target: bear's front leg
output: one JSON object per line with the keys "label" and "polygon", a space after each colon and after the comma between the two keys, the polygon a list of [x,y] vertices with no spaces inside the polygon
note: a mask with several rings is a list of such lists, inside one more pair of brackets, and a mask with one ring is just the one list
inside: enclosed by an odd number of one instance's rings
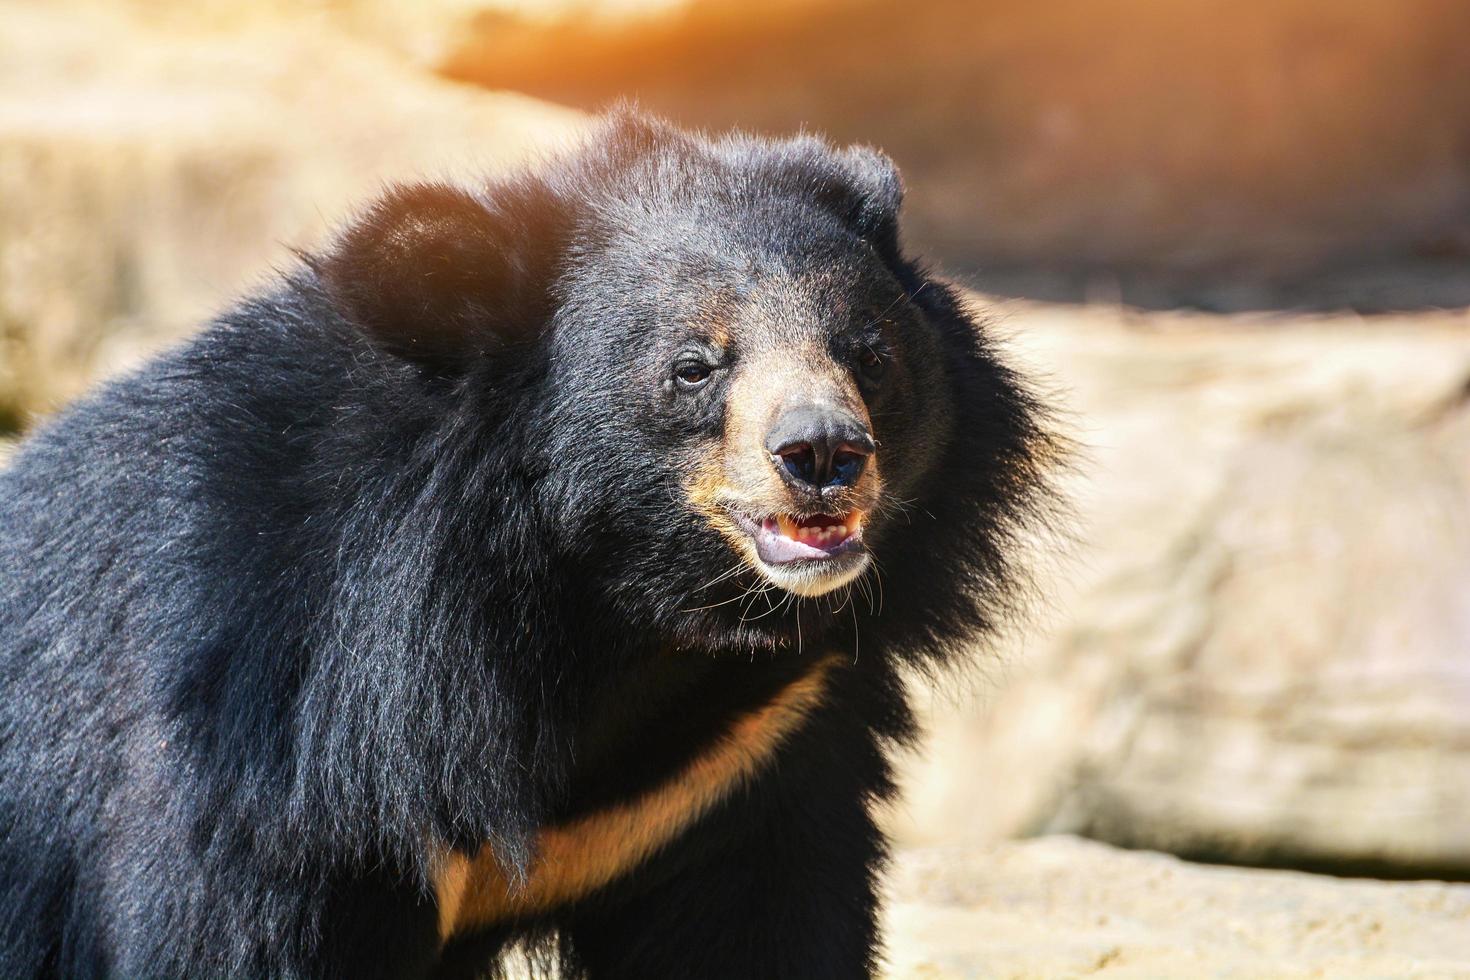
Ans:
{"label": "bear's front leg", "polygon": [[573,910],[561,924],[566,958],[572,970],[592,980],[688,980],[692,978],[831,980],[872,977],[878,956],[876,879],[886,859],[886,843],[868,811],[872,802],[890,790],[887,762],[870,734],[832,716],[802,733],[763,776],[738,793],[627,882]]}

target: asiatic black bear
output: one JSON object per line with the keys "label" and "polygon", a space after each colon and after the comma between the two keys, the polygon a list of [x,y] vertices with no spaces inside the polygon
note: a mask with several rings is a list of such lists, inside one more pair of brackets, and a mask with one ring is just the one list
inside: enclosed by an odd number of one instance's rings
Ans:
{"label": "asiatic black bear", "polygon": [[1044,498],[1051,441],[1040,408],[948,287],[899,247],[900,179],[885,156],[814,139],[705,138],[626,112],[609,119],[578,149],[512,177],[470,187],[424,184],[393,188],[324,250],[137,373],[105,386],[32,435],[0,480],[0,976],[335,977],[487,975],[507,942],[543,942],[567,974],[601,978],[844,978],[869,976],[876,964],[875,881],[886,851],[870,807],[892,793],[887,752],[915,733],[899,673],[941,666],[990,625],[1011,581],[1011,540]]}

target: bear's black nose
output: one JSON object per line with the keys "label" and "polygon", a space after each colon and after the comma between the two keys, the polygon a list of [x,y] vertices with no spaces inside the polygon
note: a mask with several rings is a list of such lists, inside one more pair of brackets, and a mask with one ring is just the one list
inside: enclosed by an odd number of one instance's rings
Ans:
{"label": "bear's black nose", "polygon": [[784,480],[799,489],[808,490],[854,484],[861,474],[868,458],[875,450],[875,443],[864,425],[851,414],[839,408],[805,403],[785,410],[767,435],[765,445]]}

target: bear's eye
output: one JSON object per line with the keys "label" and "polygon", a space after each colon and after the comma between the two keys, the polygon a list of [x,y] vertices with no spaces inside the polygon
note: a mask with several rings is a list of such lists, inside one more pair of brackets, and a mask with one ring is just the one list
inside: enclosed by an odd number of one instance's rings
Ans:
{"label": "bear's eye", "polygon": [[694,389],[702,386],[708,381],[713,369],[708,365],[701,362],[687,361],[676,365],[674,376],[679,386],[686,389]]}
{"label": "bear's eye", "polygon": [[864,346],[858,353],[857,360],[859,369],[865,379],[875,382],[881,378],[884,372],[886,365],[885,359],[879,352],[868,346]]}

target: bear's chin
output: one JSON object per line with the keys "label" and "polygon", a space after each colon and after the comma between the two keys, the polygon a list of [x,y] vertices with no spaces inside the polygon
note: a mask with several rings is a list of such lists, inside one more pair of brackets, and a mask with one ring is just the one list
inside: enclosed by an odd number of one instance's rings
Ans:
{"label": "bear's chin", "polygon": [[828,595],[850,585],[867,570],[871,560],[867,551],[854,551],[826,558],[770,564],[760,560],[758,566],[762,576],[771,584],[799,598],[813,599]]}

